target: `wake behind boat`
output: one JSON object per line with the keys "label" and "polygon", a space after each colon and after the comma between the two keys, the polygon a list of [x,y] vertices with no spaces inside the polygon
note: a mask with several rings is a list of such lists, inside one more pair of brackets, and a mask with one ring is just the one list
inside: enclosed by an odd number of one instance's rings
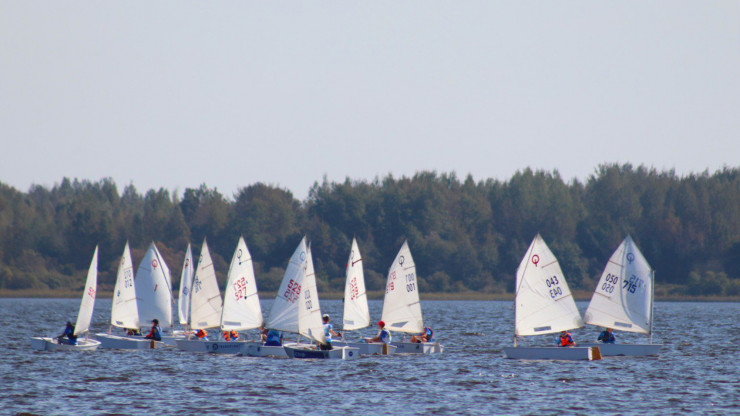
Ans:
{"label": "wake behind boat", "polygon": [[528,249],[517,270],[515,300],[515,346],[502,348],[508,358],[540,360],[592,360],[600,358],[599,347],[528,347],[516,345],[519,338],[524,336],[550,334],[582,327],[583,323],[557,260],[545,243],[541,236],[537,234]]}
{"label": "wake behind boat", "polygon": [[[86,351],[95,350],[100,346],[100,342],[96,340],[87,338],[93,312],[97,286],[98,247],[96,245],[92,260],[88,271],[84,290],[73,334],[74,341],[64,342],[61,337],[54,338],[48,337],[31,337],[31,347],[36,350],[56,351],[61,350]],[[83,340],[78,337],[83,334],[86,336]]]}
{"label": "wake behind boat", "polygon": [[630,236],[627,236],[613,254],[607,263],[584,316],[584,323],[611,329],[648,335],[649,344],[591,343],[586,345],[599,346],[602,356],[639,356],[658,355],[661,345],[652,343],[652,337],[654,286],[654,272]]}

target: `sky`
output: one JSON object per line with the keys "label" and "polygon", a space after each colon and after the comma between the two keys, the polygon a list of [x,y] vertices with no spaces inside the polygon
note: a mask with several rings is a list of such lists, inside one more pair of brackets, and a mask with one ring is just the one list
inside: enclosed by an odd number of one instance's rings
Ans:
{"label": "sky", "polygon": [[53,186],[66,177],[96,181],[111,177],[121,190],[131,183],[141,192],[162,187],[177,193],[204,184],[231,198],[241,188],[260,181],[287,189],[302,200],[316,181],[371,180],[391,174],[398,177],[424,170],[455,173],[462,178],[507,180],[522,168],[557,170],[565,180],[587,180],[601,163],[632,163],[685,175],[740,166],[740,2],[736,1],[373,1],[194,1],[70,2],[0,0],[0,182],[26,192],[32,185]]}

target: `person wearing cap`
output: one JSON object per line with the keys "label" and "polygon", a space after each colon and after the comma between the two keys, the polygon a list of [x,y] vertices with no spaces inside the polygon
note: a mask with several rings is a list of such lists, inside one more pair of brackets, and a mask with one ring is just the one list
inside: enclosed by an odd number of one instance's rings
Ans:
{"label": "person wearing cap", "polygon": [[161,341],[162,339],[162,332],[158,319],[153,319],[152,322],[152,327],[150,331],[145,337],[147,339],[153,339],[156,341]]}
{"label": "person wearing cap", "polygon": [[325,335],[326,343],[319,345],[320,349],[325,350],[329,350],[333,349],[332,344],[332,335],[339,337],[342,337],[341,333],[336,333],[338,332],[333,331],[333,327],[331,323],[329,323],[330,319],[329,314],[323,314],[323,324]]}
{"label": "person wearing cap", "polygon": [[597,339],[597,341],[601,341],[603,343],[608,343],[612,344],[615,343],[615,337],[612,332],[612,328],[605,328],[600,334]]}
{"label": "person wearing cap", "polygon": [[64,343],[72,345],[77,345],[77,337],[74,333],[75,329],[74,325],[69,321],[67,321],[65,328],[63,333],[57,337],[58,343]]}
{"label": "person wearing cap", "polygon": [[392,338],[390,331],[386,330],[384,321],[380,320],[378,323],[379,331],[376,337],[371,339],[368,339],[367,342],[374,343],[384,343],[388,344],[391,342]]}
{"label": "person wearing cap", "polygon": [[556,342],[556,346],[561,347],[571,347],[576,345],[576,344],[569,333],[567,331],[563,330],[560,335]]}

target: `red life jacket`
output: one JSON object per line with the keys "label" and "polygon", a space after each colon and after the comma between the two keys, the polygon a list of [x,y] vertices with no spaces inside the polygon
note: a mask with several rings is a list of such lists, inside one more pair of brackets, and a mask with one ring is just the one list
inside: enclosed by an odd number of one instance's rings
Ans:
{"label": "red life jacket", "polygon": [[564,346],[563,347],[567,346],[574,345],[574,343],[569,333],[565,333],[560,335],[560,346]]}
{"label": "red life jacket", "polygon": [[203,338],[207,336],[207,332],[202,329],[200,329],[196,334],[197,337],[199,338]]}
{"label": "red life jacket", "polygon": [[223,333],[225,341],[230,341],[230,335],[229,331],[224,331],[224,333]]}

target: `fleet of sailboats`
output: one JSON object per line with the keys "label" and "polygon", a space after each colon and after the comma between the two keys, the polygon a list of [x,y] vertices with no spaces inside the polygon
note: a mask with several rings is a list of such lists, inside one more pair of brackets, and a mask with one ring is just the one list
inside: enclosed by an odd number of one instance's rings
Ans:
{"label": "fleet of sailboats", "polygon": [[[230,264],[224,298],[222,302],[213,262],[205,239],[195,270],[190,244],[186,251],[181,278],[178,317],[187,332],[202,329],[219,328],[212,342],[168,335],[169,341],[183,350],[259,356],[354,359],[363,354],[420,353],[441,353],[444,349],[438,342],[400,342],[401,334],[421,334],[425,332],[415,264],[407,242],[403,243],[388,272],[381,318],[387,329],[398,334],[389,344],[367,342],[369,337],[350,343],[343,339],[327,343],[321,312],[310,244],[303,237],[290,259],[269,315],[264,325],[251,255],[244,240],[240,237]],[[654,288],[654,272],[630,236],[626,237],[607,263],[582,320],[557,259],[538,233],[524,255],[516,273],[514,347],[503,347],[506,357],[517,359],[552,360],[592,360],[614,355],[633,356],[657,355],[662,345],[652,343]],[[92,350],[101,345],[105,348],[138,349],[153,347],[153,341],[138,336],[113,334],[113,328],[128,330],[138,329],[157,319],[162,327],[173,329],[171,273],[153,241],[134,275],[129,244],[125,245],[117,271],[108,332],[96,334],[97,340],[89,339],[88,333],[97,289],[98,247],[93,255],[73,335],[87,335],[71,343],[60,342],[57,338],[32,337],[31,347],[38,350]],[[343,331],[358,331],[371,325],[361,256],[357,241],[353,238],[346,269],[344,301]],[[552,346],[553,337],[544,345],[519,345],[528,336],[553,334],[583,327],[585,324],[646,335],[649,343],[583,343],[568,347]],[[244,331],[257,328],[295,334],[299,340],[274,347],[253,341],[219,340],[222,331]]]}

